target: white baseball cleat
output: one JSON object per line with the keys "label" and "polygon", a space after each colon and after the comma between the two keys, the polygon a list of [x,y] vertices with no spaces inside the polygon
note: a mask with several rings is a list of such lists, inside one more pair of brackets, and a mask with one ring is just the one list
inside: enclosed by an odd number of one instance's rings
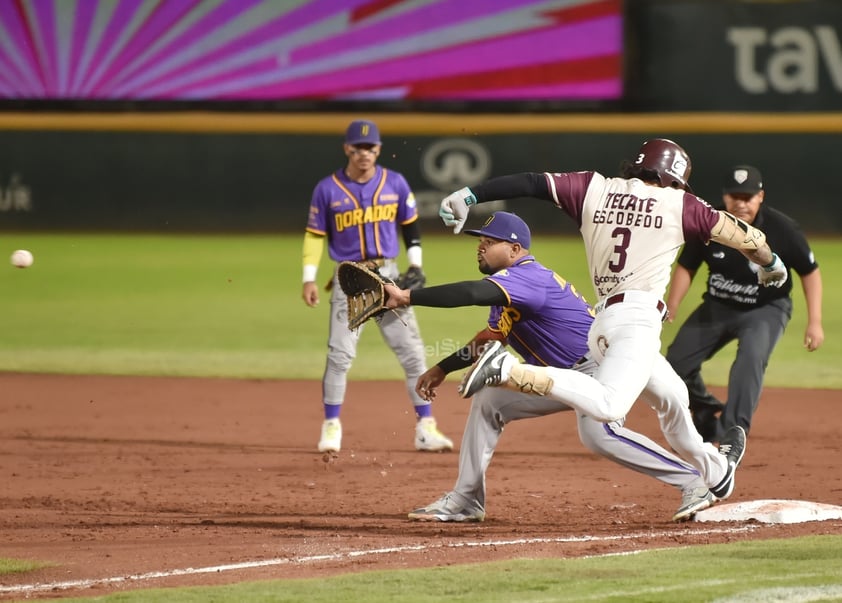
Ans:
{"label": "white baseball cleat", "polygon": [[322,427],[320,440],[318,444],[318,452],[339,452],[341,447],[342,429],[339,418],[329,419],[324,421]]}
{"label": "white baseball cleat", "polygon": [[416,423],[415,440],[415,448],[420,451],[448,451],[453,449],[453,442],[438,429],[436,421],[433,417],[423,417]]}

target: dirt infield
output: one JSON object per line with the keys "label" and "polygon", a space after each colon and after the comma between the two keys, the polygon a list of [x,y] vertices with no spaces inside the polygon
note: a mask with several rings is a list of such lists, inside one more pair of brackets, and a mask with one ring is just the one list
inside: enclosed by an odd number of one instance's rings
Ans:
{"label": "dirt infield", "polygon": [[[407,511],[432,501],[452,487],[457,471],[457,453],[420,453],[413,450],[413,415],[400,382],[351,382],[343,415],[344,449],[337,459],[326,462],[315,450],[321,420],[320,383],[306,382],[57,376],[0,374],[0,557],[50,562],[49,569],[0,578],[0,599],[56,598],[180,584],[220,584],[245,580],[313,576],[374,569],[418,567],[519,557],[568,557],[612,551],[807,534],[842,533],[842,520],[785,525],[692,523],[679,526],[668,521],[681,499],[678,491],[586,452],[578,441],[572,412],[509,424],[488,473],[488,519],[482,525],[417,524],[406,519]],[[842,391],[765,390],[732,500],[797,499],[842,505],[842,469],[839,465]],[[458,443],[469,406],[448,386],[435,404],[439,426]],[[638,402],[627,424],[661,442],[654,413]]]}

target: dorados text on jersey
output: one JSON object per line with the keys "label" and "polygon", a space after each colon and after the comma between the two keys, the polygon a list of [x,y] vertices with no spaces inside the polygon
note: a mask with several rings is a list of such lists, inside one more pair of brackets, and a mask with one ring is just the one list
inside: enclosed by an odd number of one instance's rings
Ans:
{"label": "dorados text on jersey", "polygon": [[359,226],[366,223],[383,222],[394,222],[397,216],[398,203],[383,205],[376,205],[363,208],[357,208],[337,213],[334,217],[337,232],[341,232],[346,228]]}

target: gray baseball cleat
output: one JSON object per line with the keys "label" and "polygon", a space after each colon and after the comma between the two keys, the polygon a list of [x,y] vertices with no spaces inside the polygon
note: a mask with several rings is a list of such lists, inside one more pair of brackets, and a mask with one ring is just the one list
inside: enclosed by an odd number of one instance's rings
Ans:
{"label": "gray baseball cleat", "polygon": [[676,522],[689,521],[694,517],[697,512],[708,508],[716,502],[716,498],[707,486],[697,488],[689,488],[683,491],[681,505],[671,519]]}
{"label": "gray baseball cleat", "polygon": [[710,488],[711,491],[718,500],[723,500],[728,498],[732,494],[735,484],[735,476],[736,470],[744,455],[746,446],[746,435],[744,429],[739,426],[734,426],[726,430],[719,447],[719,452],[725,456],[728,462],[728,468],[725,476],[721,482],[714,487]]}
{"label": "gray baseball cleat", "polygon": [[457,390],[462,398],[470,398],[478,391],[487,386],[495,386],[500,385],[502,378],[502,369],[503,361],[508,355],[501,341],[495,340],[485,344],[479,357],[464,377]]}
{"label": "gray baseball cleat", "polygon": [[464,497],[454,492],[449,492],[433,503],[425,507],[413,511],[408,514],[409,519],[424,521],[455,522],[482,522],[486,516],[483,508],[475,503],[462,502]]}

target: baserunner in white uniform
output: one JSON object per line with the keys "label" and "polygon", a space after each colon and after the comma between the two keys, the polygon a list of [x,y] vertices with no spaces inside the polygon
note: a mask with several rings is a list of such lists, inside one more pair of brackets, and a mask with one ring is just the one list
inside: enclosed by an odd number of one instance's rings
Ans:
{"label": "baserunner in white uniform", "polygon": [[[415,392],[431,401],[448,374],[469,367],[477,357],[482,346],[493,339],[505,342],[528,363],[574,369],[591,374],[597,365],[588,355],[587,336],[594,317],[592,308],[572,284],[557,273],[541,264],[529,251],[531,239],[530,229],[520,217],[508,212],[496,212],[479,229],[463,231],[479,238],[476,253],[478,268],[485,278],[411,290],[386,285],[388,307],[422,306],[448,308],[473,305],[490,307],[486,325],[470,342],[439,362],[419,377]],[[458,476],[452,489],[434,502],[409,513],[410,520],[457,522],[483,521],[486,515],[486,473],[505,426],[512,421],[541,417],[573,409],[569,406],[550,397],[499,388],[483,388],[473,397],[459,452]],[[657,479],[681,491],[681,504],[673,516],[674,521],[689,520],[699,511],[712,505],[716,500],[696,470],[647,437],[625,427],[623,419],[603,424],[577,411],[576,416],[580,440],[588,449],[630,469]]]}
{"label": "baserunner in white uniform", "polygon": [[461,396],[470,397],[485,386],[502,386],[552,397],[601,422],[612,422],[626,415],[640,395],[657,413],[662,431],[672,450],[698,470],[713,494],[721,501],[734,491],[736,469],[744,454],[746,437],[741,427],[732,427],[721,440],[719,450],[702,440],[691,420],[686,386],[660,353],[662,324],[667,312],[663,297],[677,252],[687,239],[712,240],[741,251],[751,261],[759,265],[758,280],[763,286],[781,286],[788,276],[785,266],[766,243],[764,233],[726,212],[716,210],[689,191],[690,157],[675,141],[653,138],[642,145],[636,159],[623,165],[621,178],[608,178],[594,171],[559,173],[525,173],[495,178],[475,187],[461,189],[442,200],[439,216],[457,232],[461,231],[471,204],[493,200],[531,197],[550,201],[577,221],[586,247],[586,255],[597,298],[595,319],[588,334],[589,353],[600,363],[593,376],[575,370],[522,364],[497,341],[489,344],[460,384]]}

